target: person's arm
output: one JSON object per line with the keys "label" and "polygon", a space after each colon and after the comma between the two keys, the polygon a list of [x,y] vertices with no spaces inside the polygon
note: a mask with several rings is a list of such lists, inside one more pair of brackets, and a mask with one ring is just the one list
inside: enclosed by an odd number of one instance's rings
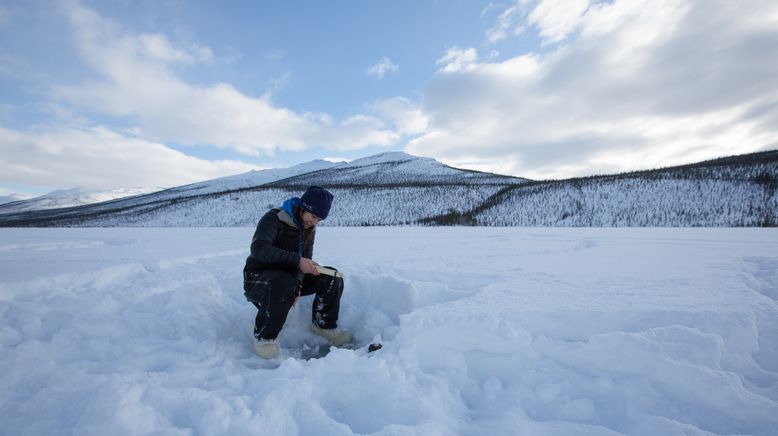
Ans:
{"label": "person's arm", "polygon": [[303,248],[303,257],[310,259],[312,259],[313,250],[316,233],[316,229],[315,227],[310,230],[310,234]]}
{"label": "person's arm", "polygon": [[315,238],[315,228],[313,228],[304,245],[303,250],[303,255],[299,263],[299,268],[303,273],[315,275],[320,275],[316,267],[317,263],[312,260],[313,247]]}

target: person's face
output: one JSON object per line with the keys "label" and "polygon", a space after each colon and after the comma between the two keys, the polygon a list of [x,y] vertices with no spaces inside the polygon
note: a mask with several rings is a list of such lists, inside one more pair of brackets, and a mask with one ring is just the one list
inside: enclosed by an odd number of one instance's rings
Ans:
{"label": "person's face", "polygon": [[302,222],[304,229],[308,229],[318,224],[321,220],[319,217],[307,211],[304,211],[302,217]]}

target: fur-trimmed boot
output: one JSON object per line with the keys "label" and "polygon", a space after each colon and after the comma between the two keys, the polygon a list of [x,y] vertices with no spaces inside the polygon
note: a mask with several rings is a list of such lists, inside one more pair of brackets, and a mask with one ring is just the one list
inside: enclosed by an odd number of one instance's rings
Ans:
{"label": "fur-trimmed boot", "polygon": [[254,350],[256,355],[264,359],[272,359],[278,356],[280,352],[279,347],[275,340],[270,340],[260,339],[254,338]]}
{"label": "fur-trimmed boot", "polygon": [[328,329],[324,329],[313,323],[312,323],[310,328],[311,332],[326,339],[335,346],[341,346],[349,344],[353,341],[353,337],[351,333],[346,330],[338,328]]}

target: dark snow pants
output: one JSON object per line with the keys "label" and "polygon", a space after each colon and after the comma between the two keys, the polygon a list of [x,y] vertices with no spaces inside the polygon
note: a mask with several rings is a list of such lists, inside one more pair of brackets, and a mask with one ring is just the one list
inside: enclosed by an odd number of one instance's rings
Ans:
{"label": "dark snow pants", "polygon": [[298,296],[304,296],[316,294],[312,306],[312,322],[325,329],[337,327],[340,302],[343,290],[343,279],[321,274],[317,276],[305,274],[301,284],[293,274],[282,270],[264,270],[256,273],[244,274],[244,295],[258,310],[255,321],[254,336],[259,339],[275,339],[280,332],[286,320],[289,311]]}

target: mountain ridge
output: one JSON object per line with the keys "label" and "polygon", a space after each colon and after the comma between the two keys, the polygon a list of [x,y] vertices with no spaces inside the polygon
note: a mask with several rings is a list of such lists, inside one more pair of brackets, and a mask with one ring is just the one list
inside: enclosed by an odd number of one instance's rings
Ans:
{"label": "mountain ridge", "polygon": [[745,155],[731,156],[681,166],[559,180],[532,180],[453,168],[431,159],[399,153],[385,153],[350,162],[325,164],[326,168],[295,174],[260,185],[237,185],[218,191],[176,188],[123,200],[59,210],[0,215],[0,226],[253,226],[263,210],[279,205],[283,199],[301,194],[308,185],[320,185],[332,190],[337,200],[325,225],[457,225],[604,226],[772,226],[778,224],[778,201],[776,194],[778,167],[778,149]]}
{"label": "mountain ridge", "polygon": [[2,204],[0,204],[0,213],[22,212],[49,209],[59,209],[103,202],[156,192],[165,188],[124,188],[105,190],[91,189],[80,187],[56,190],[36,197],[18,200]]}
{"label": "mountain ridge", "polygon": [[[0,215],[21,212],[50,209],[61,209],[91,204],[101,203],[125,198],[163,192],[172,197],[185,193],[193,194],[198,193],[203,194],[259,185],[271,182],[280,178],[284,178],[303,173],[336,166],[339,162],[331,162],[319,159],[284,168],[276,168],[257,170],[168,188],[139,188],[104,190],[95,190],[78,187],[54,191],[34,198],[0,204]],[[96,201],[90,201],[90,197],[104,197]]]}

